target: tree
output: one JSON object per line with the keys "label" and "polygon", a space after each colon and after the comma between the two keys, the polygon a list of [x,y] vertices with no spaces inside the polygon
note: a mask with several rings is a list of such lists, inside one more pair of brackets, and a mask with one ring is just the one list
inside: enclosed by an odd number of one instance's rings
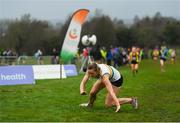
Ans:
{"label": "tree", "polygon": [[[171,17],[163,17],[159,11],[152,17],[147,16],[141,19],[137,16],[135,16],[133,25],[125,25],[123,21],[116,18],[112,20],[108,15],[104,15],[102,11],[97,9],[94,15],[89,18],[90,19],[83,24],[81,36],[91,34],[89,35],[95,34],[98,40],[96,45],[108,47],[112,45],[117,46],[130,47],[133,45],[137,45],[143,47],[153,47],[160,44],[165,41],[169,45],[175,46],[180,45],[180,21],[175,19]],[[60,25],[53,26],[47,21],[39,20],[31,18],[30,14],[24,14],[21,19],[11,20],[0,20],[0,49],[12,48],[16,50],[20,54],[25,51],[29,55],[33,55],[35,51],[39,48],[42,50],[45,55],[49,55],[54,47],[55,48],[61,49],[71,18],[69,15],[64,24],[59,21]],[[79,47],[80,49],[85,48],[80,42]]]}
{"label": "tree", "polygon": [[164,32],[163,31],[166,40],[165,40],[167,44],[171,45],[176,46],[180,45],[180,23],[178,22],[174,22],[176,23],[171,23],[166,25]]}
{"label": "tree", "polygon": [[58,43],[58,38],[56,37],[59,37],[57,31],[53,29],[47,21],[40,21],[35,19],[31,19],[30,15],[28,14],[26,14],[22,16],[20,20],[16,19],[16,20],[11,22],[8,26],[7,33],[6,31],[6,35],[4,38],[4,47],[9,48],[15,48],[19,55],[20,55],[24,52],[25,52],[29,55],[33,55],[36,50],[40,48],[41,49],[43,50],[45,54],[49,54],[49,53],[54,46],[58,44],[54,43],[53,44],[52,41],[55,42],[56,39],[57,43]]}

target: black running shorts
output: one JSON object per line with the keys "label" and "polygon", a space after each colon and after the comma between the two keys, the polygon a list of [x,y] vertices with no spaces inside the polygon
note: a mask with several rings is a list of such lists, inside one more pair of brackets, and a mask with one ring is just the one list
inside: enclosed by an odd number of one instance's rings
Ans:
{"label": "black running shorts", "polygon": [[123,82],[123,78],[121,74],[121,78],[118,80],[114,82],[111,82],[111,84],[117,87],[118,87],[122,86]]}

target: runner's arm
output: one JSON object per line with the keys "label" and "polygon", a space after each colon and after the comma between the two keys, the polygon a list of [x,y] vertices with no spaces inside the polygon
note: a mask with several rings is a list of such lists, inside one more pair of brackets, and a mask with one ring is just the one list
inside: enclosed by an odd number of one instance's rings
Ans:
{"label": "runner's arm", "polygon": [[89,79],[89,76],[87,72],[86,73],[82,80],[80,84],[80,93],[81,95],[85,95],[86,94],[85,87],[86,84]]}

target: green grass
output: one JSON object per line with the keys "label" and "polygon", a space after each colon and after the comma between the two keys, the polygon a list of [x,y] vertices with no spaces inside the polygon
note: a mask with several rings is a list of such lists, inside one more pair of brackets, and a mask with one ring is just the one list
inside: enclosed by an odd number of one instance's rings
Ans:
{"label": "green grass", "polygon": [[[128,66],[121,67],[120,70],[124,77],[124,83],[122,89],[123,90],[119,93],[119,97],[126,97],[137,96],[139,100],[139,104],[140,106],[138,110],[134,110],[130,105],[122,105],[120,113],[115,113],[115,107],[111,108],[105,108],[104,103],[105,95],[107,90],[102,90],[99,94],[94,106],[92,109],[80,108],[79,104],[87,101],[89,96],[81,96],[79,93],[79,85],[81,80],[83,76],[82,74],[76,77],[70,77],[66,79],[46,80],[37,80],[35,85],[28,85],[6,86],[0,86],[0,122],[17,121],[53,121],[82,121],[101,122],[138,121],[153,121],[173,121],[180,122],[180,69],[180,60],[179,58],[175,65],[172,65],[168,62],[166,66],[166,72],[161,73],[159,67],[159,63],[155,63],[151,60],[145,60],[141,62],[139,72],[137,76],[133,77],[130,70]],[[91,79],[87,85],[87,90],[89,93],[91,87],[94,82],[94,79]]]}

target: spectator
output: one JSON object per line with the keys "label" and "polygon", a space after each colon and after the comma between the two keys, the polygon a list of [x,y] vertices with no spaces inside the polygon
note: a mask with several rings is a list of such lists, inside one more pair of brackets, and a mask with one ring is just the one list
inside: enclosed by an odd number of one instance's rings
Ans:
{"label": "spectator", "polygon": [[43,54],[41,50],[39,48],[35,54],[35,56],[37,60],[37,64],[42,65],[40,64],[44,64],[43,58]]}
{"label": "spectator", "polygon": [[53,64],[58,64],[59,62],[59,54],[57,50],[55,49],[57,48],[53,48],[52,54],[50,55],[52,55],[51,62]]}
{"label": "spectator", "polygon": [[107,52],[105,47],[102,47],[100,51],[101,53],[102,59],[102,63],[106,63]]}
{"label": "spectator", "polygon": [[91,54],[93,58],[96,63],[102,63],[102,58],[103,60],[102,54],[101,56],[100,46],[96,46],[98,47],[93,47],[93,50],[92,48]]}
{"label": "spectator", "polygon": [[110,49],[108,49],[106,58],[107,60],[107,64],[109,65],[113,64],[112,63],[113,56],[112,53]]}
{"label": "spectator", "polygon": [[123,64],[127,64],[128,62],[128,55],[125,49],[124,48],[120,49],[123,51],[121,51],[122,57],[122,62]]}

